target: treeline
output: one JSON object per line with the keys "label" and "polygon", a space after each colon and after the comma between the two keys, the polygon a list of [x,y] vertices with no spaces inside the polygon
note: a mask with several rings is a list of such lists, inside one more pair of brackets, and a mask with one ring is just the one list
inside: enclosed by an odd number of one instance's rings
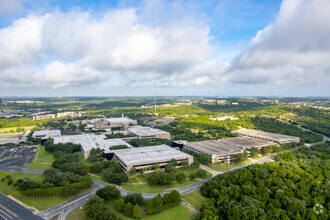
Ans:
{"label": "treeline", "polygon": [[14,186],[19,190],[21,194],[28,196],[34,197],[51,196],[61,195],[62,196],[67,196],[74,195],[78,193],[83,189],[91,187],[93,182],[90,177],[77,175],[69,172],[60,174],[54,169],[47,169],[43,174],[45,179],[42,184],[34,181],[27,178],[17,180]]}
{"label": "treeline", "polygon": [[55,144],[53,143],[53,139],[49,138],[45,143],[45,150],[51,153],[53,153],[55,159],[52,165],[52,167],[60,170],[63,172],[70,172],[81,175],[85,175],[86,174],[89,167],[79,162],[79,156],[74,152],[79,152],[80,150],[80,145],[75,144],[71,143],[61,144],[63,143]]}
{"label": "treeline", "polygon": [[149,200],[145,200],[140,193],[134,193],[121,197],[120,192],[113,186],[107,186],[96,191],[96,195],[91,198],[86,204],[85,209],[85,213],[87,217],[91,219],[104,220],[116,220],[120,218],[113,212],[106,208],[104,203],[108,201],[114,200],[114,205],[117,210],[125,215],[129,217],[138,218],[142,217],[141,212],[141,207],[145,205],[145,211],[149,214],[160,212],[166,209],[180,204],[181,200],[181,195],[175,190],[170,193],[165,194],[163,197],[159,194],[155,197]]}
{"label": "treeline", "polygon": [[258,117],[254,117],[250,119],[254,125],[256,129],[259,129],[264,131],[288,135],[299,137],[302,142],[309,143],[314,143],[319,142],[323,140],[323,136],[318,134],[313,133],[308,131],[304,131],[299,128],[295,126],[286,124],[277,120],[272,118]]}
{"label": "treeline", "polygon": [[201,219],[325,219],[329,219],[329,184],[328,177],[329,169],[328,158],[329,160],[330,142],[309,148],[303,148],[295,152],[284,153],[277,156],[277,162],[261,165],[255,164],[243,169],[236,170],[232,172],[219,175],[203,185],[201,189],[202,195],[210,199],[201,207]]}
{"label": "treeline", "polygon": [[129,142],[132,146],[136,147],[153,146],[164,144],[169,145],[167,146],[171,146],[172,145],[172,141],[165,139],[156,139],[156,140],[152,142],[151,143],[149,139],[134,139]]}
{"label": "treeline", "polygon": [[104,161],[100,162],[97,162],[90,166],[90,170],[92,173],[99,174],[103,177],[103,179],[110,183],[120,185],[124,182],[126,182],[128,181],[128,177],[124,172],[120,166],[120,165],[113,161]]}

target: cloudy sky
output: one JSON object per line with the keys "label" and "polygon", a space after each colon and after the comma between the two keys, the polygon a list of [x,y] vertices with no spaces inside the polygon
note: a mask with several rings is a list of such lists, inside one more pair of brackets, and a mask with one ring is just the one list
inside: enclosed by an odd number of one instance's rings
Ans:
{"label": "cloudy sky", "polygon": [[330,0],[202,0],[181,1],[151,0],[140,1],[126,0],[120,1],[88,0],[0,0],[0,96],[90,96],[153,95],[155,81],[157,85],[157,94],[163,95],[252,96],[330,96]]}

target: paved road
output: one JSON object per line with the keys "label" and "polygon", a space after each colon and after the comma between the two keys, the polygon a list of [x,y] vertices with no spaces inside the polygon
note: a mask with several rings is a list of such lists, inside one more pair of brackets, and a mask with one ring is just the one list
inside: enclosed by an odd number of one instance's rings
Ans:
{"label": "paved road", "polygon": [[[35,214],[45,219],[47,219],[57,215],[63,213],[60,219],[64,220],[67,214],[76,208],[82,205],[87,202],[89,198],[93,196],[98,189],[102,188],[108,184],[94,180],[93,181],[93,186],[92,190],[77,196],[71,199],[49,209],[43,211]],[[182,195],[189,193],[195,190],[200,189],[205,182],[209,181],[212,177],[183,188],[179,189],[178,192]],[[0,167],[0,170],[29,173],[42,175],[44,171],[38,170],[34,170],[23,168]],[[220,174],[232,171],[238,169],[246,167],[254,163],[262,163],[275,160],[268,156],[267,158],[262,158],[258,160],[251,163],[242,165],[221,173]],[[142,195],[145,199],[149,199],[154,197],[158,195],[158,193],[142,193]],[[122,196],[124,196],[133,193],[124,189],[118,188]],[[159,194],[164,195],[164,192]]]}
{"label": "paved road", "polygon": [[88,201],[88,199],[94,195],[98,189],[102,188],[107,185],[107,184],[94,180],[93,179],[93,183],[92,190],[89,191],[79,195],[73,198],[44,211],[35,214],[45,219],[47,219],[57,215],[63,212],[64,213],[68,213],[73,210],[73,209],[82,205]]}
{"label": "paved road", "polygon": [[0,193],[0,219],[9,220],[42,220],[42,218],[33,214],[31,211],[25,208],[19,204],[12,200],[6,196]]}
{"label": "paved road", "polygon": [[23,168],[16,168],[12,167],[0,166],[0,170],[9,171],[16,172],[20,172],[34,174],[42,175],[44,171],[42,170],[35,170]]}

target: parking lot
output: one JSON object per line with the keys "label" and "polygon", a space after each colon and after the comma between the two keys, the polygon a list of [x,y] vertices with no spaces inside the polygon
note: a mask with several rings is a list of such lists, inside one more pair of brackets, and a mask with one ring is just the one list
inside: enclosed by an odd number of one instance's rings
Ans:
{"label": "parking lot", "polygon": [[19,146],[21,147],[4,148],[0,149],[0,166],[15,166],[26,167],[28,163],[32,162],[33,160],[34,154],[35,156],[36,147],[24,146]]}

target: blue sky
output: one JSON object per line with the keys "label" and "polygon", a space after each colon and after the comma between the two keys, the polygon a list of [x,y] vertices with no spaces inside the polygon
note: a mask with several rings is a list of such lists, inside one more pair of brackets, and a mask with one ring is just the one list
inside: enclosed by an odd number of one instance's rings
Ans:
{"label": "blue sky", "polygon": [[0,79],[0,93],[10,95],[150,95],[152,85],[156,80],[161,95],[276,95],[286,96],[329,95],[328,83],[330,66],[326,60],[329,55],[327,34],[330,28],[324,24],[330,21],[327,11],[330,7],[329,0],[309,0],[229,0],[181,1],[151,0],[137,1],[71,0],[3,0],[0,10]]}

